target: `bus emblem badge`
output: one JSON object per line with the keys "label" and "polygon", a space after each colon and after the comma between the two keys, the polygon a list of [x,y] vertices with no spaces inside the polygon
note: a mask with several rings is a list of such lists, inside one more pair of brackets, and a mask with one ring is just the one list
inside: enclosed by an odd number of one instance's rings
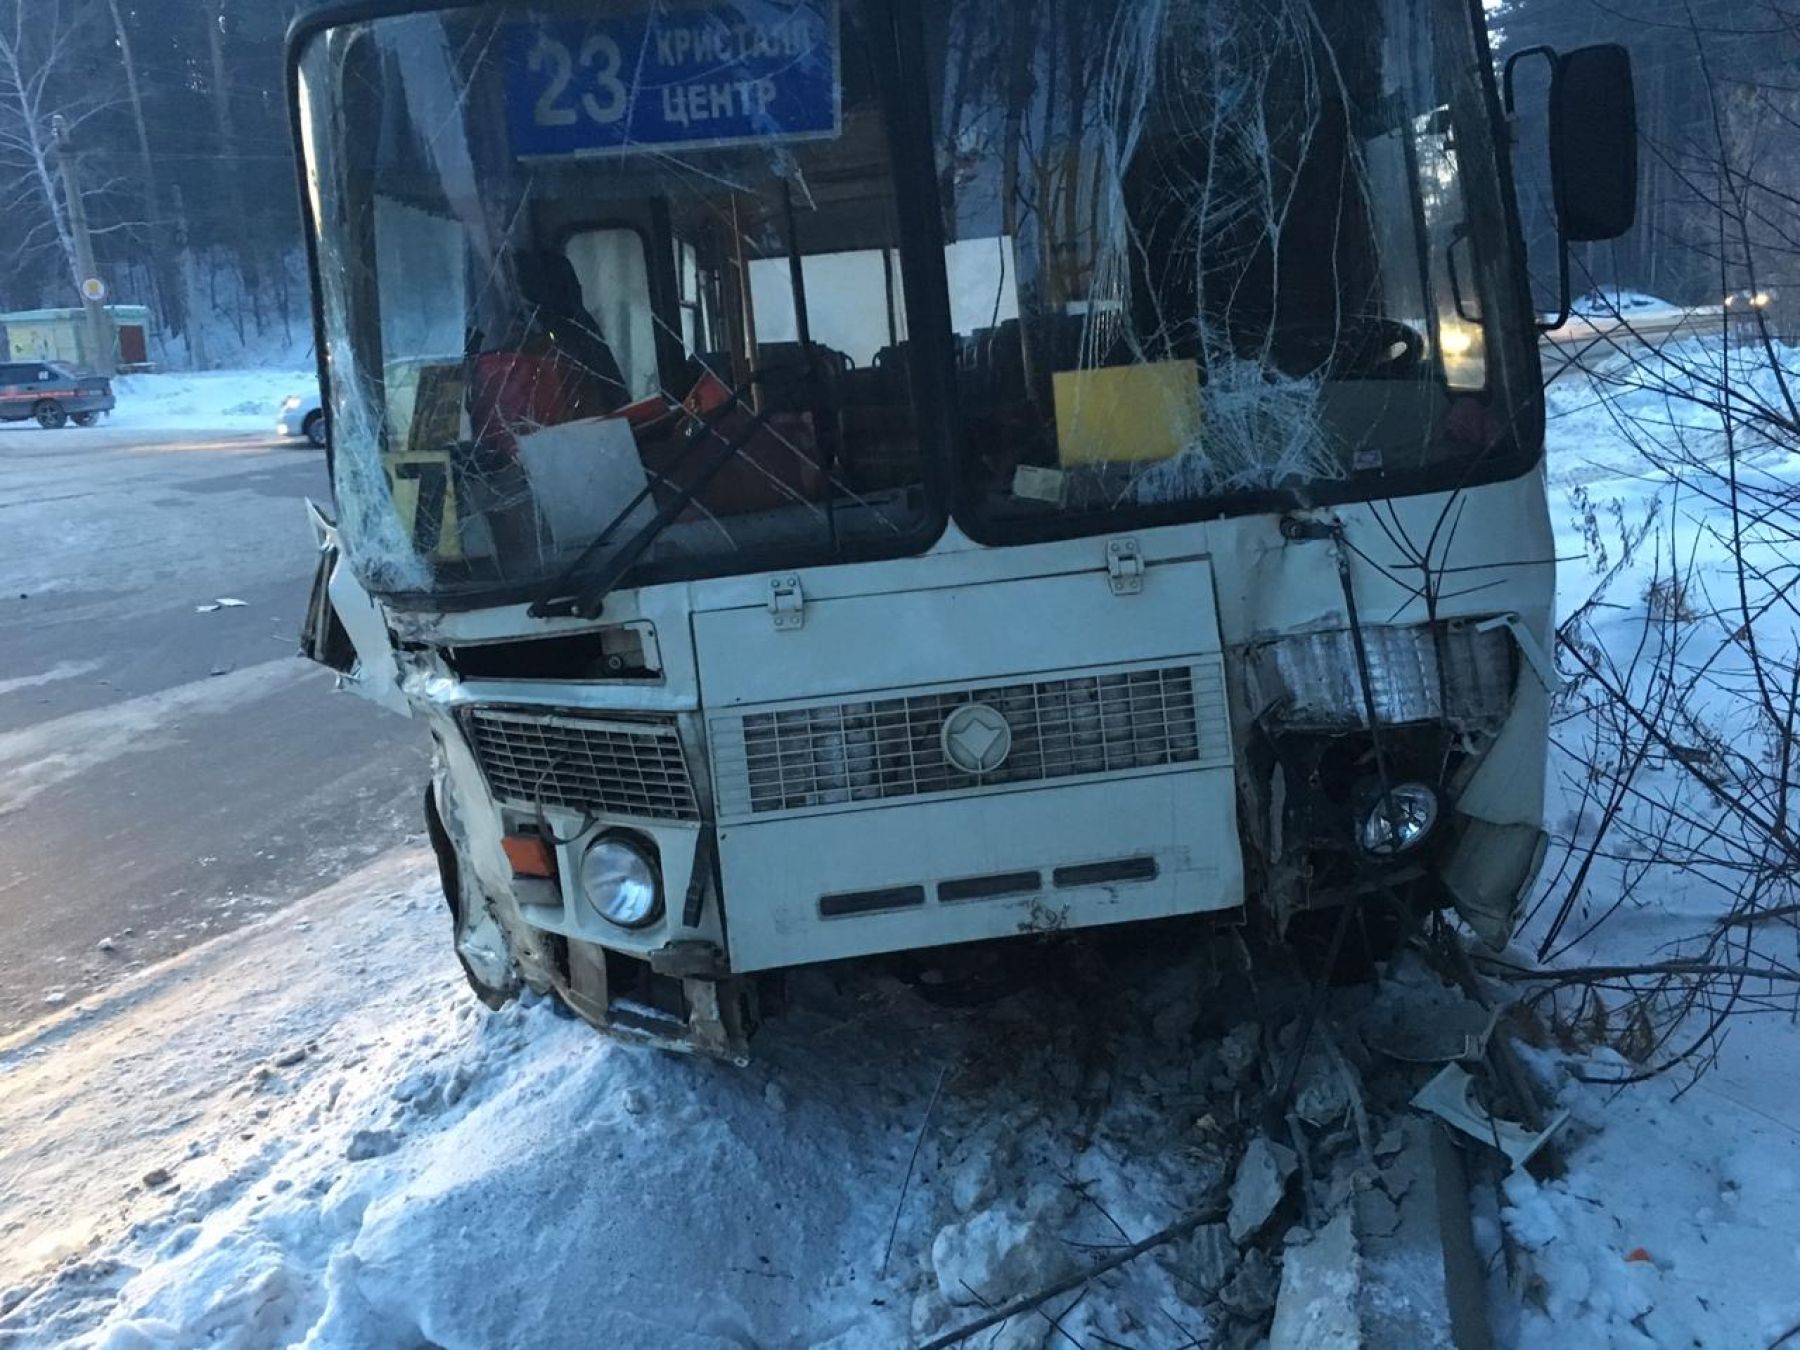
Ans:
{"label": "bus emblem badge", "polygon": [[991,706],[981,703],[970,703],[959,706],[950,713],[943,724],[941,739],[944,756],[954,768],[966,774],[980,775],[992,772],[1003,764],[1012,747],[1012,729],[1004,716]]}

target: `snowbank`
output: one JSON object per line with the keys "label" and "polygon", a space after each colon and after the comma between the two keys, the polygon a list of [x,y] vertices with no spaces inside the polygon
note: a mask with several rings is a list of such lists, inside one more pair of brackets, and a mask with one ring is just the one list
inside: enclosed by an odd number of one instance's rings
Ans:
{"label": "snowbank", "polygon": [[272,433],[281,402],[291,393],[316,398],[318,377],[312,368],[167,373],[119,376],[113,382],[117,407],[105,424],[112,427],[152,430],[233,431]]}
{"label": "snowbank", "polygon": [[[425,858],[392,858],[281,915],[139,978],[0,1047],[0,1206],[1,1340],[111,1347],[400,1345],[677,1347],[815,1345],[889,1347],[971,1315],[987,1271],[1021,1269],[993,1233],[1033,1230],[1058,1264],[1160,1230],[1221,1178],[1197,1151],[1191,1107],[1208,1094],[1193,1035],[1201,1006],[1195,992],[1167,983],[1150,1003],[1168,1040],[1133,1035],[1130,1053],[1105,1052],[1091,1019],[1109,1015],[1102,991],[979,1014],[942,1014],[890,980],[817,978],[791,1013],[765,1030],[750,1070],[612,1044],[539,1001],[488,1016],[460,986]],[[1199,1335],[1206,1319],[1177,1295],[1170,1272],[1146,1260],[1064,1325],[1119,1336],[1132,1319],[1175,1317]],[[973,1226],[968,1241],[939,1240],[959,1223]]]}

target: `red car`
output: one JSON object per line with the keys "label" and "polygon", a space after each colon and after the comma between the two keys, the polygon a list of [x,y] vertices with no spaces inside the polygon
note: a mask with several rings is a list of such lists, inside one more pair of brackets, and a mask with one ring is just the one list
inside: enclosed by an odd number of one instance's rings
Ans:
{"label": "red car", "polygon": [[76,374],[55,362],[33,361],[0,363],[0,421],[19,421],[32,418],[45,428],[59,428],[72,422],[83,427],[96,425],[101,415],[114,409],[114,398],[108,378]]}

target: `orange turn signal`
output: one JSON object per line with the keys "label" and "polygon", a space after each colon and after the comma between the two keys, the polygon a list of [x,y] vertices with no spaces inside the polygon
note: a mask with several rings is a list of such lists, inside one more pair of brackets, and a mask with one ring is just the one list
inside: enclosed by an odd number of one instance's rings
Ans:
{"label": "orange turn signal", "polygon": [[503,836],[503,847],[515,875],[528,877],[549,878],[556,876],[555,859],[548,841],[536,834],[516,834]]}

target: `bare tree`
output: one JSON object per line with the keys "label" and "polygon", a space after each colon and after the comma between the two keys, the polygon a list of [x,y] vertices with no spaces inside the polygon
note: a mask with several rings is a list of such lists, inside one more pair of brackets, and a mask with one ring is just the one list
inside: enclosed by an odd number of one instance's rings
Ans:
{"label": "bare tree", "polygon": [[[207,31],[211,64],[213,105],[221,149],[226,162],[235,161],[240,153],[232,105],[225,47],[227,24],[227,0],[217,0],[207,12]],[[254,308],[257,328],[262,328],[260,284],[260,267],[253,248],[240,243],[236,253],[240,275],[244,283],[241,293],[248,295]],[[225,190],[237,220],[245,219],[241,175],[229,167],[225,175]],[[241,307],[236,317],[241,338],[245,332]]]}
{"label": "bare tree", "polygon": [[11,242],[16,265],[45,249],[58,249],[74,289],[83,277],[58,178],[53,121],[61,116],[72,132],[113,103],[110,87],[95,79],[86,62],[95,37],[93,5],[86,0],[0,0],[0,193],[16,203],[26,222]]}
{"label": "bare tree", "polygon": [[[1790,125],[1796,94],[1784,72],[1800,48],[1800,15],[1776,3],[1746,3],[1719,34],[1689,15],[1688,37],[1704,120],[1705,151],[1652,144],[1685,188],[1684,210],[1711,226],[1687,244],[1740,303],[1719,308],[1707,328],[1660,339],[1638,331],[1625,315],[1556,377],[1582,382],[1640,462],[1627,471],[1664,484],[1653,513],[1634,520],[1616,507],[1611,531],[1586,491],[1575,494],[1600,578],[1591,597],[1565,620],[1559,637],[1564,669],[1572,678],[1558,733],[1574,807],[1563,822],[1563,849],[1533,923],[1537,969],[1503,968],[1564,1026],[1610,1042],[1638,1065],[1622,1081],[1679,1066],[1697,1072],[1709,1063],[1738,1015],[1800,1011],[1800,969],[1793,939],[1800,929],[1800,570],[1800,484],[1787,466],[1800,450],[1800,356],[1788,344],[1796,334],[1773,293],[1785,281],[1800,288],[1800,235],[1791,226],[1796,164],[1774,129]],[[1685,931],[1668,931],[1646,959],[1579,963],[1576,952],[1612,949],[1622,920],[1676,890],[1684,897]],[[1764,68],[1720,61],[1717,40],[1736,40],[1752,20],[1762,26]],[[1647,569],[1651,575],[1643,596],[1619,596],[1618,587]]]}
{"label": "bare tree", "polygon": [[142,177],[141,188],[148,226],[147,245],[151,260],[151,271],[164,325],[169,333],[181,334],[186,322],[185,289],[163,222],[167,220],[156,160],[153,154],[131,34],[118,0],[107,0],[126,84],[126,91],[137,139]]}

